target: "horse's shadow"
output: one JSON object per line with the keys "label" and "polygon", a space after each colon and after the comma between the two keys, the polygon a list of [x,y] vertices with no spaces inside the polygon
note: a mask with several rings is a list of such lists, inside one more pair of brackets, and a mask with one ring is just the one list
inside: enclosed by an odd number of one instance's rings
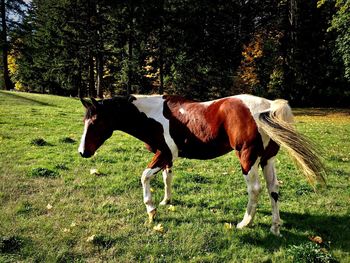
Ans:
{"label": "horse's shadow", "polygon": [[[313,236],[318,236],[322,237],[325,246],[334,249],[339,249],[345,252],[350,252],[350,215],[334,215],[314,214],[291,212],[281,212],[281,218],[283,221],[281,228],[282,237],[278,238],[269,232],[271,224],[259,222],[259,218],[255,221],[255,225],[249,231],[242,231],[239,235],[240,240],[242,243],[253,244],[261,247],[268,251],[275,251],[283,247],[284,248],[294,245],[298,245],[309,241],[309,238]],[[214,216],[206,218],[201,217],[199,221],[211,224],[215,224],[219,223],[223,224],[227,222],[226,218],[218,218]],[[193,218],[186,218],[172,217],[168,215],[165,220],[176,221],[177,224],[188,223],[193,222]],[[262,228],[269,235],[260,235],[253,229],[257,227]],[[270,216],[271,212],[264,210],[259,210],[257,214]],[[176,205],[180,204],[184,206],[191,207],[197,206],[194,204],[185,204],[177,199]],[[238,224],[240,217],[236,217]]]}
{"label": "horse's shadow", "polygon": [[[289,212],[281,212],[281,216],[283,223],[281,230],[282,238],[275,238],[272,234],[262,237],[249,235],[249,233],[241,237],[242,242],[253,243],[267,250],[272,251],[279,249],[281,247],[287,247],[291,245],[296,245],[307,242],[309,237],[318,235],[323,238],[324,245],[341,250],[346,252],[350,252],[350,229],[349,225],[350,221],[350,216],[346,215],[342,216],[336,215],[324,215],[304,214]],[[258,223],[259,225],[268,231],[270,225]],[[268,211],[259,211],[259,213],[269,215]]]}

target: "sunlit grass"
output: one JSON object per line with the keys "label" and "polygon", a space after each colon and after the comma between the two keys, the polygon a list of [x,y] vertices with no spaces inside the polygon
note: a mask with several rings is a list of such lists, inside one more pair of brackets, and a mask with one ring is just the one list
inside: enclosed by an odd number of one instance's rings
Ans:
{"label": "sunlit grass", "polygon": [[[349,208],[350,200],[350,116],[347,110],[300,109],[296,111],[296,125],[300,131],[314,140],[323,149],[323,156],[328,169],[327,188],[320,188],[315,193],[284,152],[280,153],[277,160],[277,168],[281,185],[281,216],[284,221],[281,239],[270,234],[271,210],[266,188],[261,196],[254,227],[238,231],[234,226],[243,216],[247,200],[246,188],[236,156],[232,153],[210,161],[179,159],[174,163],[173,200],[174,209],[170,210],[166,207],[159,207],[157,221],[152,225],[148,224],[142,197],[140,175],[152,156],[144,147],[142,142],[118,131],[107,141],[92,159],[83,159],[76,153],[83,128],[83,109],[78,99],[33,94],[0,92],[0,262],[24,261],[29,262],[153,262],[292,262],[299,250],[294,248],[311,247],[309,237],[320,236],[324,240],[320,247],[340,261],[349,262],[350,252]],[[159,175],[151,182],[154,189],[154,199],[158,204],[163,198],[163,182]],[[164,231],[159,233],[153,229],[155,224],[162,224]],[[90,169],[97,169],[103,176],[90,175]]]}

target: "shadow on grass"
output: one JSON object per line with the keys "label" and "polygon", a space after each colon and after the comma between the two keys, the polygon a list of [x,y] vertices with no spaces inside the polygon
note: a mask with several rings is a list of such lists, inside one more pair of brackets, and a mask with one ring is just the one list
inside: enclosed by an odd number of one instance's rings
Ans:
{"label": "shadow on grass", "polygon": [[[243,231],[239,234],[239,238],[242,243],[254,245],[261,247],[266,250],[271,252],[279,250],[281,248],[287,248],[293,245],[298,245],[309,242],[309,236],[321,236],[325,246],[334,249],[339,249],[345,252],[350,252],[350,227],[349,229],[350,216],[345,215],[314,214],[287,212],[281,212],[281,218],[283,222],[281,229],[282,238],[279,238],[270,233],[270,224],[258,222],[252,227],[250,231]],[[214,225],[223,224],[230,221],[229,217],[223,216],[206,216],[203,219],[203,214],[200,213],[196,215],[188,217],[184,216],[167,215],[159,220],[171,221],[178,225],[190,223],[197,221]],[[180,205],[188,207],[201,207],[193,204],[187,205],[183,202],[177,201],[175,205]],[[260,211],[257,212],[261,215],[271,216],[270,211]],[[253,228],[261,228],[268,235],[260,235],[258,229]],[[239,215],[235,219],[241,219]],[[234,225],[239,221],[233,221]],[[201,208],[210,209],[204,207]]]}
{"label": "shadow on grass", "polygon": [[[287,212],[282,212],[281,217],[284,223],[281,228],[282,238],[277,238],[271,234],[263,237],[258,236],[247,233],[241,237],[241,242],[257,245],[269,251],[273,251],[277,250],[281,247],[285,248],[291,245],[299,245],[297,244],[308,242],[309,235],[303,234],[308,231],[310,236],[321,236],[325,244],[330,246],[332,249],[336,248],[346,252],[350,252],[350,229],[348,225],[350,218],[349,216],[329,215],[319,215],[303,214]],[[269,231],[270,225],[266,224],[259,224],[259,226]],[[269,214],[268,212],[260,211],[263,214]]]}
{"label": "shadow on grass", "polygon": [[20,101],[26,103],[34,104],[42,106],[47,106],[56,107],[56,105],[52,104],[51,104],[37,100],[30,98],[25,97],[20,94],[21,93],[11,92],[1,92],[2,95],[10,97]]}

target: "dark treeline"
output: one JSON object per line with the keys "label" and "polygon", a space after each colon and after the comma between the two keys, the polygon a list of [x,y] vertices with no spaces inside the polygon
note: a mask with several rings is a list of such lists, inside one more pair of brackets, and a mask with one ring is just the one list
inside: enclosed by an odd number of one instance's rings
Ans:
{"label": "dark treeline", "polygon": [[271,98],[280,97],[290,100],[293,105],[316,106],[349,106],[350,92],[350,0],[312,0],[308,1],[298,0],[227,0],[223,1],[201,0],[138,0],[126,1],[88,0],[1,0],[2,26],[2,86],[6,89],[12,89],[72,96],[87,96],[102,97],[106,95],[133,93],[165,93],[178,94],[197,99],[210,99],[240,93],[250,93]]}

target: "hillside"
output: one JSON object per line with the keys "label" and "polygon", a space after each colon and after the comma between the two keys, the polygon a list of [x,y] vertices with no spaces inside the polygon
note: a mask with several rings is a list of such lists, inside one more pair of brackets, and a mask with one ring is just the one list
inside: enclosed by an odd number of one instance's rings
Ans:
{"label": "hillside", "polygon": [[[0,262],[223,262],[304,262],[308,258],[323,262],[350,262],[350,236],[349,219],[350,189],[349,185],[350,169],[350,114],[345,110],[299,109],[295,111],[298,129],[318,143],[324,150],[324,159],[329,172],[327,179],[327,187],[320,187],[315,193],[284,152],[278,154],[277,170],[281,186],[281,199],[282,237],[278,238],[269,233],[271,209],[265,186],[262,178],[263,189],[254,226],[240,231],[234,227],[244,214],[247,200],[246,188],[236,156],[232,153],[211,161],[178,160],[174,163],[173,208],[159,207],[157,221],[149,226],[142,198],[140,176],[151,157],[142,143],[118,131],[105,143],[92,159],[84,159],[79,156],[77,149],[83,129],[82,121],[84,110],[79,100],[72,98],[0,91]],[[155,201],[159,203],[164,195],[161,174],[152,181]],[[101,175],[90,174],[90,169],[98,169]],[[163,230],[153,230],[157,224],[162,224]],[[322,237],[322,241],[314,237]]]}

